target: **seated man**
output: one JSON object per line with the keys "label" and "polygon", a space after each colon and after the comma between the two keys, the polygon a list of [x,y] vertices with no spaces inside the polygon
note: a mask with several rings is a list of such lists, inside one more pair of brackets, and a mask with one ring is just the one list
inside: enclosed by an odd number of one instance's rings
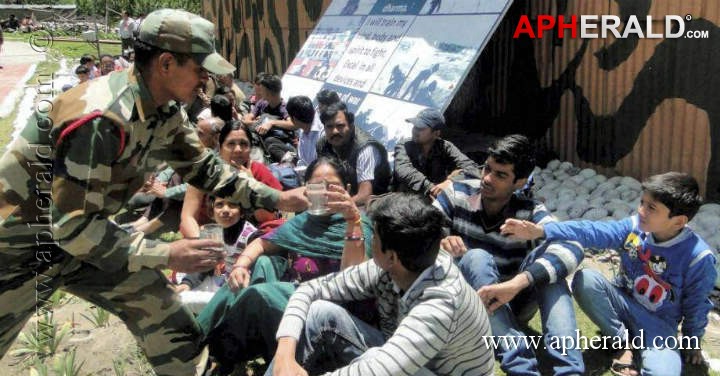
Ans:
{"label": "seated man", "polygon": [[116,70],[118,70],[115,64],[115,60],[112,55],[107,54],[104,54],[100,55],[100,72],[102,76],[108,75],[110,73]]}
{"label": "seated man", "polygon": [[231,72],[230,74],[220,75],[216,75],[219,85],[225,86],[229,87],[232,92],[234,96],[234,105],[236,110],[239,114],[243,115],[249,111],[249,106],[244,108],[243,104],[246,100],[246,96],[236,83],[235,83],[233,74]]}
{"label": "seated man", "polygon": [[211,117],[207,119],[199,120],[197,126],[197,131],[200,141],[205,147],[210,149],[217,150],[218,146],[218,137],[225,122],[221,118],[217,117]]}
{"label": "seated man", "polygon": [[[215,93],[210,102],[210,106],[203,109],[197,116],[198,123],[202,120],[208,119],[214,116],[222,118],[226,121],[235,120],[241,120],[241,115],[237,112],[235,95],[230,87],[224,86],[220,86],[216,88]],[[219,96],[225,97],[229,105],[225,106],[225,101],[222,101],[222,104],[217,103],[218,99],[215,98]],[[216,106],[220,105],[227,108],[227,110],[220,110],[223,112],[219,112]],[[225,113],[230,115],[222,115]]]}
{"label": "seated man", "polygon": [[435,198],[445,189],[451,185],[450,175],[457,170],[477,171],[478,166],[450,142],[440,138],[441,131],[445,124],[444,116],[438,110],[428,108],[419,112],[416,117],[406,120],[413,125],[412,139],[398,143],[395,147],[394,174],[396,190],[401,191],[410,191]]}
{"label": "seated man", "polygon": [[518,322],[528,322],[540,308],[545,345],[555,375],[580,375],[585,371],[581,351],[574,348],[557,348],[563,344],[556,339],[562,336],[575,336],[577,327],[571,296],[565,278],[576,269],[583,257],[583,250],[574,242],[548,242],[538,245],[508,238],[500,235],[500,227],[507,218],[516,218],[542,224],[556,221],[542,204],[513,193],[525,184],[534,164],[531,145],[525,136],[511,135],[499,140],[491,147],[479,178],[456,182],[440,194],[434,204],[450,219],[452,236],[443,239],[442,248],[461,258],[459,264],[463,275],[493,313],[490,317],[493,335],[498,339],[497,357],[501,362],[501,369],[511,375],[540,375],[533,349],[523,339],[524,334],[519,329]]}
{"label": "seated man", "polygon": [[[280,162],[287,152],[295,153],[295,149],[292,145],[294,137],[294,132],[297,128],[289,118],[285,101],[281,98],[282,84],[281,78],[276,75],[271,75],[267,74],[260,77],[256,90],[262,99],[258,101],[251,111],[243,117],[242,122],[263,137],[265,146],[273,162]],[[265,117],[262,115],[270,115]]]}
{"label": "seated man", "polygon": [[[491,334],[486,311],[474,291],[462,278],[450,255],[439,250],[444,219],[440,213],[415,195],[400,193],[380,199],[371,214],[375,226],[372,243],[373,259],[340,272],[312,280],[301,285],[291,297],[277,332],[278,348],[274,359],[266,375],[316,375],[325,373],[355,375],[415,375],[432,373],[439,375],[490,375],[493,369],[492,349],[488,348],[483,337]],[[331,302],[355,301],[376,297],[381,331],[356,318],[343,308]],[[350,233],[345,241],[363,241],[362,234]]]}
{"label": "seated man", "polygon": [[320,118],[324,126],[325,135],[317,143],[317,156],[333,156],[348,164],[351,170],[352,180],[350,193],[357,205],[364,205],[371,195],[387,193],[391,176],[390,167],[386,150],[384,146],[361,129],[356,128],[354,124],[354,114],[348,110],[344,103],[339,102],[329,106],[321,113]]}

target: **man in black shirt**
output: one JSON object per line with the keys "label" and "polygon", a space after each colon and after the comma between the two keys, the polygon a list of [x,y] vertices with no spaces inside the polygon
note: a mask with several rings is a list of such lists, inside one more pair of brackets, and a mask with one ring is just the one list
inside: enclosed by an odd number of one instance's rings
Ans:
{"label": "man in black shirt", "polygon": [[479,167],[450,142],[440,138],[441,132],[445,125],[445,118],[438,110],[429,108],[421,111],[414,117],[406,120],[413,125],[412,139],[400,142],[395,146],[394,179],[396,190],[416,192],[434,198],[451,184],[450,177],[456,170],[462,170],[466,172],[477,171]]}

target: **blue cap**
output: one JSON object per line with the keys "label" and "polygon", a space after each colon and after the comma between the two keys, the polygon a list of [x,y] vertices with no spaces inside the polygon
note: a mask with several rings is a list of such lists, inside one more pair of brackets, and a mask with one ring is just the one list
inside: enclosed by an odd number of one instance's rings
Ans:
{"label": "blue cap", "polygon": [[406,119],[406,121],[413,124],[417,128],[430,128],[433,130],[441,130],[445,125],[445,121],[444,117],[442,113],[436,109],[432,108],[427,108],[420,111],[416,116],[412,118]]}

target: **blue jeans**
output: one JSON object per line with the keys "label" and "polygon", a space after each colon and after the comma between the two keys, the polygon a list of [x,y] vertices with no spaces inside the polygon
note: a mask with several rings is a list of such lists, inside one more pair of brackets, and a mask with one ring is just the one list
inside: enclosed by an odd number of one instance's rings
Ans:
{"label": "blue jeans", "polygon": [[[541,317],[543,337],[543,343],[552,362],[554,375],[580,375],[584,373],[584,365],[581,350],[576,348],[557,348],[560,343],[557,339],[567,336],[575,338],[577,327],[572,299],[565,279],[554,283],[527,289],[518,294],[510,303],[499,308],[489,316],[492,332],[498,346],[495,350],[496,357],[501,363],[501,369],[509,375],[540,375],[534,350],[529,338],[519,328],[518,322],[528,322],[539,308]],[[499,283],[500,277],[493,256],[483,249],[469,250],[459,261],[461,271],[468,283],[476,290],[484,286]],[[534,261],[544,248],[539,248],[529,254],[523,262],[521,269]]]}
{"label": "blue jeans", "polygon": [[[364,357],[373,357],[374,348],[382,346],[385,342],[385,338],[379,330],[362,321],[351,314],[343,307],[327,301],[319,300],[312,303],[309,309],[305,326],[296,350],[296,359],[310,375],[323,374],[344,367],[353,362]],[[434,374],[422,368],[414,376],[431,376]],[[267,376],[272,376],[274,361],[272,361],[265,374]]]}
{"label": "blue jeans", "polygon": [[677,336],[677,328],[662,319],[639,303],[631,296],[616,286],[612,284],[600,273],[594,270],[584,269],[577,272],[572,282],[574,295],[580,307],[599,328],[603,336],[616,336],[625,340],[627,333],[632,336],[631,340],[638,344],[642,335],[644,349],[640,349],[642,368],[641,375],[680,375],[682,366],[681,358],[678,350],[663,347],[665,338]]}

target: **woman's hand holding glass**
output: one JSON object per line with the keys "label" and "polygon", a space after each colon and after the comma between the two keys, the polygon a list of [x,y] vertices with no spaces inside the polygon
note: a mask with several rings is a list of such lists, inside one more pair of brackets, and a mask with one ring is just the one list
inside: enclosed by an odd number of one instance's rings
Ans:
{"label": "woman's hand holding glass", "polygon": [[328,184],[326,194],[328,199],[326,205],[330,213],[341,213],[347,222],[354,222],[360,219],[360,212],[352,198],[352,196],[348,193],[349,185],[346,190],[342,185],[336,184]]}

